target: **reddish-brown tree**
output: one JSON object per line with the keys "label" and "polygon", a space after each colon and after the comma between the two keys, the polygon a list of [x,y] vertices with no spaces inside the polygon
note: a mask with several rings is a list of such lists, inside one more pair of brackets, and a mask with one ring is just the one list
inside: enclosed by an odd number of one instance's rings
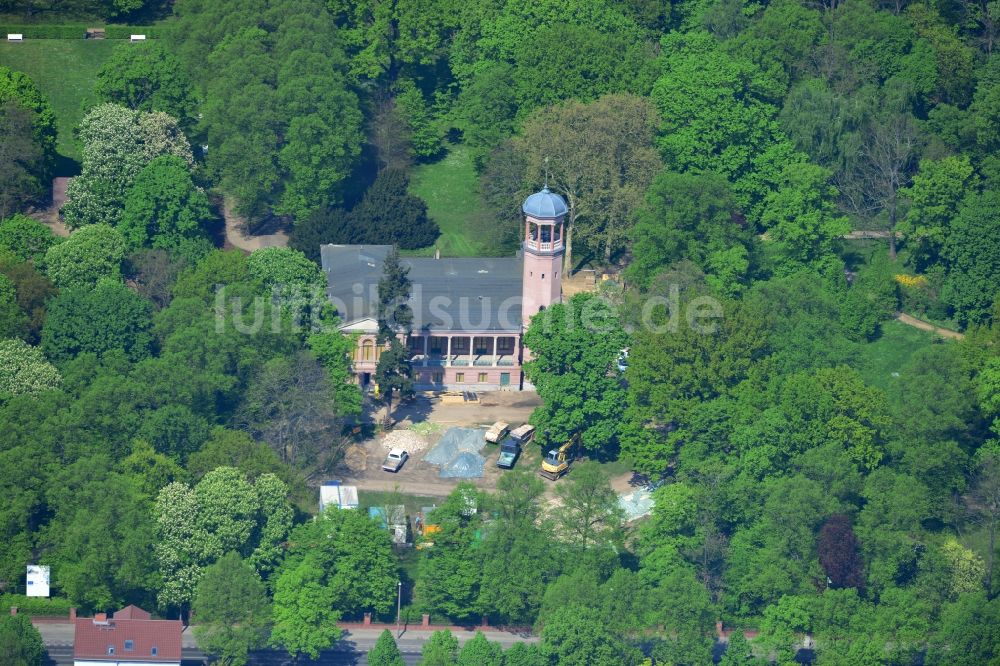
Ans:
{"label": "reddish-brown tree", "polygon": [[838,588],[864,588],[864,579],[863,562],[859,553],[858,542],[852,530],[850,517],[842,514],[834,514],[829,517],[820,530],[818,542],[818,551],[820,562],[832,586]]}

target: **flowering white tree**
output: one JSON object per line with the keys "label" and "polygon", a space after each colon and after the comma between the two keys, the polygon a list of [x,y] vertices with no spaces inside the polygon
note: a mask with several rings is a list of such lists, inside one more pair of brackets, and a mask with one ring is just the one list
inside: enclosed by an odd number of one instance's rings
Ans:
{"label": "flowering white tree", "polygon": [[162,112],[145,112],[134,110],[115,104],[104,104],[93,108],[81,122],[79,136],[83,146],[81,175],[72,180],[67,190],[68,201],[62,211],[68,225],[72,227],[101,222],[116,225],[121,219],[128,190],[141,170],[156,157],[163,155],[173,155],[181,158],[189,167],[194,164],[191,148],[176,119]]}
{"label": "flowering white tree", "polygon": [[207,474],[193,488],[178,482],[167,485],[160,491],[156,504],[157,541],[155,550],[163,580],[158,602],[164,607],[185,607],[190,604],[204,570],[228,552],[237,552],[253,564],[258,574],[265,576],[273,570],[280,556],[279,544],[286,539],[291,527],[293,514],[287,500],[287,486],[273,474],[263,474],[251,483],[240,470],[230,467],[219,467]]}
{"label": "flowering white tree", "polygon": [[34,394],[49,390],[59,389],[62,382],[61,374],[45,357],[41,350],[19,339],[0,340],[0,402],[4,396]]}

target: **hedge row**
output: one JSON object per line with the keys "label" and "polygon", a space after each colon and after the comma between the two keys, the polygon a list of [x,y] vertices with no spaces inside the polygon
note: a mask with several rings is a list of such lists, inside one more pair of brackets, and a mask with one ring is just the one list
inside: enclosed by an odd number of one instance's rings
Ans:
{"label": "hedge row", "polygon": [[12,594],[0,595],[0,612],[7,615],[11,606],[17,606],[19,614],[24,614],[30,616],[69,616],[69,610],[73,605],[68,599],[60,598],[54,598],[50,599]]}
{"label": "hedge row", "polygon": [[[6,40],[8,34],[22,34],[25,40],[38,39],[84,39],[88,28],[97,26],[83,24],[72,25],[0,25],[0,39]],[[106,39],[127,39],[133,34],[144,34],[149,39],[158,38],[162,33],[162,28],[150,26],[134,26],[110,25],[104,27]]]}

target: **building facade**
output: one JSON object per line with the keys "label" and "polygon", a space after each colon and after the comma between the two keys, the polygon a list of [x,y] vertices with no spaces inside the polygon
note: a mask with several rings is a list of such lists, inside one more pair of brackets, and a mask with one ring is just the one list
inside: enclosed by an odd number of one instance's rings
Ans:
{"label": "building facade", "polygon": [[[552,304],[561,302],[561,277],[567,207],[563,198],[545,188],[523,202],[524,234],[520,252],[514,257],[490,258],[404,258],[401,263],[408,269],[411,286],[410,306],[414,315],[412,329],[403,337],[411,358],[414,382],[419,390],[518,390],[526,387],[521,364],[531,355],[523,346],[523,334],[532,316]],[[357,338],[351,366],[361,386],[371,386],[382,347],[377,342],[377,287],[390,246],[326,245],[321,247],[322,266],[327,280],[327,294],[340,316],[342,332]]]}

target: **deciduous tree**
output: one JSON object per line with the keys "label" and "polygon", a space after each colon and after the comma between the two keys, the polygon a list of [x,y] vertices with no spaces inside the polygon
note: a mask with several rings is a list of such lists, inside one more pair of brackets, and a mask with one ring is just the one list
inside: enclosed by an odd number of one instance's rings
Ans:
{"label": "deciduous tree", "polygon": [[369,666],[406,666],[402,655],[390,631],[386,628],[379,636],[374,647],[370,650],[366,656]]}
{"label": "deciduous tree", "polygon": [[51,166],[56,154],[56,142],[57,132],[55,115],[48,100],[43,96],[34,82],[24,73],[0,66],[0,107],[6,107],[13,102],[21,108],[31,112],[32,139],[41,150],[44,169],[37,174],[43,177]]}
{"label": "deciduous tree", "polygon": [[1000,209],[1000,195],[992,190],[966,197],[951,225],[951,229],[942,252],[948,271],[941,297],[954,311],[956,319],[964,324],[981,323],[989,319],[993,301],[1000,288],[997,278],[1000,272],[1000,248],[989,230],[992,221]]}
{"label": "deciduous tree", "polygon": [[531,349],[533,358],[525,364],[526,377],[534,384],[544,403],[532,415],[532,422],[537,426],[542,446],[559,445],[578,434],[585,449],[607,455],[613,452],[617,442],[626,395],[615,366],[621,350],[628,345],[627,336],[611,306],[593,294],[579,294],[563,304],[557,304],[534,316],[525,335],[525,345]]}
{"label": "deciduous tree", "polygon": [[439,630],[432,633],[430,639],[423,645],[420,666],[455,666],[459,647],[457,638],[453,636],[449,630]]}
{"label": "deciduous tree", "polygon": [[[722,293],[733,294],[747,281],[751,267],[751,258],[756,252],[753,247],[753,235],[736,216],[738,206],[728,181],[721,175],[710,173],[681,173],[666,171],[657,176],[646,192],[644,204],[637,214],[637,221],[632,233],[633,245],[632,249],[633,259],[627,270],[630,277],[643,287],[648,286],[655,275],[672,264],[685,259],[694,263],[703,271],[715,277]],[[717,264],[717,257],[740,247],[746,262],[744,272],[726,275]]]}
{"label": "deciduous tree", "polygon": [[174,118],[164,113],[136,111],[114,104],[102,104],[91,109],[80,123],[79,138],[83,146],[82,174],[72,180],[67,190],[68,200],[62,211],[68,225],[73,228],[88,224],[101,223],[117,225],[122,216],[128,192],[139,173],[149,162],[161,155],[172,155],[181,159],[188,165],[194,165],[189,143]]}
{"label": "deciduous tree", "polygon": [[127,195],[119,229],[130,249],[151,247],[169,251],[172,255],[193,262],[212,249],[206,226],[211,217],[208,200],[203,190],[194,185],[187,165],[180,157],[166,155],[154,159],[138,173]]}
{"label": "deciduous tree", "polygon": [[0,398],[18,395],[31,395],[46,391],[59,389],[62,383],[62,377],[56,368],[49,363],[40,349],[17,339],[0,340]]}
{"label": "deciduous tree", "polygon": [[287,537],[292,523],[292,511],[286,500],[287,487],[272,474],[263,474],[251,483],[240,470],[229,467],[219,467],[205,475],[193,488],[177,482],[165,486],[158,495],[154,512],[157,534],[155,552],[163,579],[158,601],[162,607],[186,608],[191,602],[205,569],[229,551],[234,551],[247,558],[259,574],[266,575],[276,566],[280,552],[279,546]]}
{"label": "deciduous tree", "polygon": [[611,632],[597,612],[583,606],[571,606],[559,609],[548,618],[542,630],[541,652],[553,663],[570,666],[635,666],[641,662],[641,653],[629,645],[619,636]]}
{"label": "deciduous tree", "polygon": [[462,647],[455,662],[456,666],[503,666],[504,662],[501,644],[489,641],[481,632],[477,631],[474,637],[466,642]]}
{"label": "deciduous tree", "polygon": [[11,666],[41,666],[45,663],[46,651],[40,634],[26,614],[15,616],[7,616],[0,620],[0,660]]}
{"label": "deciduous tree", "polygon": [[328,469],[338,461],[344,445],[339,433],[341,423],[328,374],[309,352],[301,352],[291,357],[279,356],[265,363],[251,380],[236,416],[237,423],[256,438],[269,444],[284,462],[298,469]]}
{"label": "deciduous tree", "polygon": [[439,525],[441,529],[432,536],[434,547],[422,550],[416,588],[416,597],[424,608],[432,612],[436,612],[459,621],[465,621],[474,617],[480,612],[479,595],[483,562],[480,545],[476,533],[482,522],[478,507],[478,493],[471,484],[461,483],[449,496],[445,503],[436,509],[427,520],[428,524]]}
{"label": "deciduous tree", "polygon": [[39,260],[57,240],[50,229],[36,220],[21,214],[16,214],[0,222],[0,250],[5,250],[9,252],[20,261]]}
{"label": "deciduous tree", "polygon": [[864,585],[863,563],[859,553],[857,540],[852,530],[849,517],[842,514],[836,514],[827,519],[820,530],[817,548],[820,562],[833,586],[841,588],[849,587],[863,589]]}
{"label": "deciduous tree", "polygon": [[296,659],[305,654],[315,660],[321,651],[330,648],[341,635],[341,630],[336,626],[341,614],[334,607],[335,589],[323,583],[324,571],[309,557],[280,572],[275,584],[273,615],[274,624],[270,640],[272,645],[283,648]]}
{"label": "deciduous tree", "polygon": [[567,275],[573,273],[573,233],[593,252],[601,252],[606,262],[625,242],[646,188],[660,168],[660,162],[652,143],[658,117],[652,105],[644,99],[627,95],[608,95],[588,104],[572,101],[538,110],[526,119],[520,136],[515,140],[516,149],[523,154],[527,169],[524,179],[535,187],[546,180],[553,190],[565,197],[568,208],[563,272]]}
{"label": "deciduous tree", "polygon": [[618,540],[625,516],[619,505],[618,498],[610,484],[610,479],[600,466],[593,462],[575,464],[572,474],[557,486],[556,493],[562,505],[555,515],[565,537],[571,545],[582,550]]}
{"label": "deciduous tree", "polygon": [[192,605],[192,611],[197,621],[194,631],[200,648],[218,659],[219,663],[229,666],[241,666],[247,662],[248,653],[264,645],[267,637],[266,631],[270,618],[270,605],[264,585],[255,570],[236,553],[231,551],[207,568],[198,584]]}
{"label": "deciduous tree", "polygon": [[67,361],[83,352],[92,352],[99,355],[114,350],[122,350],[130,359],[137,360],[148,357],[153,340],[151,332],[151,304],[120,282],[102,279],[94,288],[74,287],[63,290],[49,305],[42,335],[42,347],[48,357],[57,363]]}
{"label": "deciduous tree", "polygon": [[98,72],[95,92],[103,101],[122,105],[134,110],[163,112],[179,120],[182,125],[189,126],[194,120],[196,103],[193,86],[179,60],[158,39],[136,44],[123,44],[117,47]]}
{"label": "deciduous tree", "polygon": [[46,191],[45,175],[47,170],[46,155],[42,147],[33,136],[33,127],[35,123],[35,113],[12,100],[0,103],[0,218],[7,216],[31,202],[41,199]]}
{"label": "deciduous tree", "polygon": [[112,227],[105,224],[93,224],[79,230],[64,241],[52,246],[46,251],[43,261],[45,272],[55,285],[61,288],[80,287],[92,287],[102,279],[119,280],[121,276],[121,267],[126,254],[126,246],[121,233]]}
{"label": "deciduous tree", "polygon": [[288,553],[282,568],[294,567],[299,560],[310,559],[324,571],[323,584],[331,589],[331,605],[344,617],[356,617],[367,610],[383,616],[395,608],[397,585],[399,574],[389,534],[363,512],[331,510],[325,512],[314,521],[297,527],[289,538]]}

